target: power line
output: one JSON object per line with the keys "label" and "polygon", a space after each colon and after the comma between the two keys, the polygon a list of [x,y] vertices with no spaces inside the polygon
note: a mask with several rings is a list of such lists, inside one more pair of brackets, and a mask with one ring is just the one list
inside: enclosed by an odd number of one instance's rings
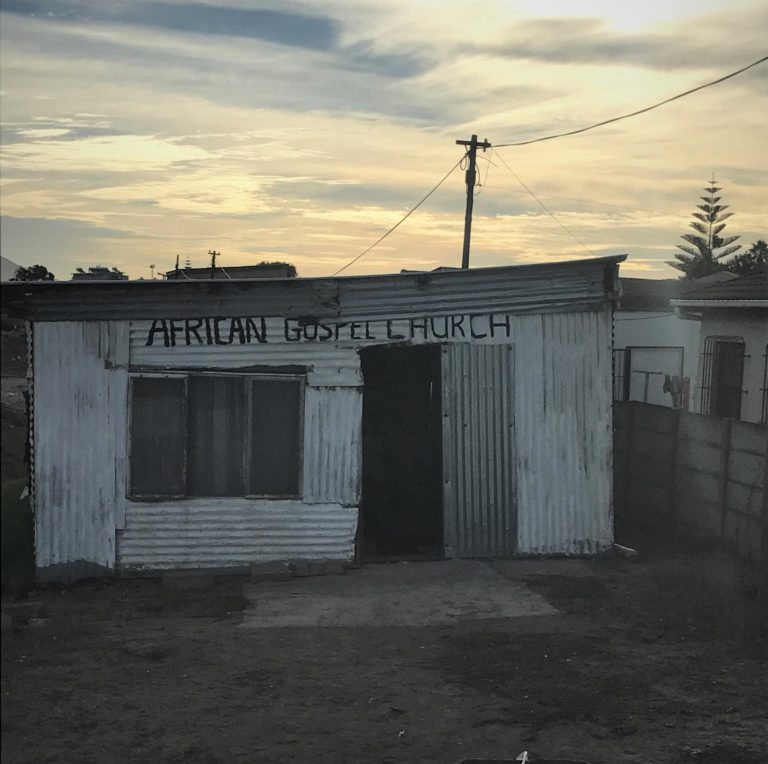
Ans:
{"label": "power line", "polygon": [[504,144],[496,144],[494,148],[498,148],[527,145],[573,135],[581,133],[645,113],[709,87],[721,83],[742,73],[758,65],[768,61],[768,55],[738,70],[712,81],[678,94],[649,106],[627,114],[619,116],[585,127],[561,133],[529,140]]}
{"label": "power line", "polygon": [[465,153],[451,168],[435,186],[413,207],[394,225],[369,247],[331,275],[336,276],[351,266],[369,252],[388,236],[397,228],[431,196],[448,178],[465,158],[468,155]]}
{"label": "power line", "polygon": [[[587,205],[608,206],[635,212],[647,212],[660,215],[674,214],[668,210],[664,211],[648,208],[643,208],[626,205],[605,202],[598,200],[592,200],[547,193],[542,194],[540,191],[539,195],[547,198],[565,200]],[[510,187],[498,185],[494,183],[486,187],[498,190],[515,192],[517,190]]]}
{"label": "power line", "polygon": [[492,162],[493,151],[493,147],[491,147],[489,157],[480,157],[480,159],[485,159],[487,163],[486,166],[486,171],[484,180],[482,182],[478,182],[479,189],[476,194],[476,197],[481,195],[487,184],[487,180],[489,171],[491,165],[497,166]]}
{"label": "power line", "polygon": [[555,215],[536,195],[512,169],[500,153],[496,153],[500,160],[517,181],[525,190],[529,194],[530,194],[546,213],[550,215],[555,221],[562,228],[586,251],[591,255],[595,255],[567,226],[558,219]]}

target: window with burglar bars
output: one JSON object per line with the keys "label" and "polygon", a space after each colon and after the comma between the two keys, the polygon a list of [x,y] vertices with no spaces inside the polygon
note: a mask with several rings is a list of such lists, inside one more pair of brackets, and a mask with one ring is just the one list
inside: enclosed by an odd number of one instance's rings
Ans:
{"label": "window with burglar bars", "polygon": [[170,376],[134,376],[131,380],[130,495],[147,498],[164,498],[188,496],[215,497],[241,496],[294,497],[299,496],[304,378],[285,375],[190,374]]}
{"label": "window with burglar bars", "polygon": [[743,377],[745,356],[745,345],[743,337],[727,336],[711,336],[706,338],[704,346],[701,397],[701,412],[709,415],[739,419],[741,413]]}

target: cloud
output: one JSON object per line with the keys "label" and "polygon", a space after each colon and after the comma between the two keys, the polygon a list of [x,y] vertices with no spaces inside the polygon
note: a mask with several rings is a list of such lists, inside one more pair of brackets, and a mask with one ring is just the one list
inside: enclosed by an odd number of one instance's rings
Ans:
{"label": "cloud", "polygon": [[91,225],[78,220],[35,218],[23,218],[4,215],[0,218],[0,245],[4,255],[15,262],[27,264],[38,263],[45,265],[60,279],[67,279],[71,276],[67,269],[73,269],[74,265],[95,265],[102,256],[105,262],[109,261],[109,242],[135,236],[116,229]]}
{"label": "cloud", "polygon": [[[652,25],[616,25],[621,3],[601,20],[580,18],[524,19],[508,0],[494,0],[468,11],[468,2],[424,0],[332,0],[313,6],[300,0],[225,0],[145,2],[138,0],[77,0],[71,2],[3,0],[3,213],[38,220],[25,230],[31,248],[47,241],[54,270],[101,261],[145,277],[149,261],[170,267],[177,253],[199,259],[210,247],[222,252],[225,265],[268,258],[294,261],[303,275],[328,275],[374,242],[441,178],[461,155],[454,141],[476,133],[498,144],[583,126],[655,101],[717,76],[732,59],[746,64],[759,34],[756,13],[741,8],[729,18],[687,13],[683,27],[657,6]],[[576,137],[499,152],[532,189],[596,254],[629,251],[640,256],[639,268],[668,258],[714,165],[735,214],[731,227],[747,241],[766,236],[764,206],[765,154],[762,150],[764,67],[645,116]],[[586,257],[584,250],[555,223],[496,161],[474,206],[473,265]],[[416,214],[351,269],[352,273],[459,264],[465,196],[464,176],[458,169]],[[542,4],[527,0],[530,13],[571,13],[569,0]],[[85,226],[61,229],[59,240],[47,233],[51,217]],[[598,0],[584,0],[578,11],[595,10]]]}
{"label": "cloud", "polygon": [[366,40],[344,47],[339,50],[341,65],[347,67],[387,77],[398,78],[408,78],[422,74],[431,68],[432,63],[423,52],[419,54],[402,52],[385,53],[377,52],[375,41]]}
{"label": "cloud", "polygon": [[427,70],[425,61],[405,52],[382,52],[365,43],[346,49],[321,50],[288,48],[271,42],[231,38],[224,44],[196,40],[190,35],[172,35],[157,29],[129,36],[119,26],[66,23],[8,15],[4,19],[4,35],[15,50],[6,69],[9,80],[27,80],[33,93],[42,83],[60,79],[69,88],[87,66],[90,86],[128,87],[138,83],[170,98],[182,93],[202,97],[214,104],[261,109],[280,109],[301,112],[319,111],[395,118],[422,124],[445,122],[468,113],[471,104],[440,89],[425,89],[416,82],[410,87],[411,75]]}
{"label": "cloud", "polygon": [[[430,64],[425,53],[382,50],[377,40],[360,40],[347,44],[341,44],[342,22],[336,18],[295,10],[258,9],[184,2],[139,2],[110,4],[102,3],[89,4],[40,0],[8,0],[2,8],[7,13],[64,28],[97,30],[128,25],[141,27],[159,33],[169,33],[179,36],[194,36],[223,37],[329,54],[327,64],[330,68],[371,74],[396,79],[411,77],[427,70]],[[194,47],[193,57],[199,59],[202,52],[198,41]],[[125,33],[121,29],[120,44],[125,44]],[[253,46],[247,51],[253,60]],[[172,52],[167,49],[163,52],[167,55]],[[228,50],[222,54],[226,60]]]}
{"label": "cloud", "polygon": [[42,170],[54,166],[60,171],[100,171],[109,170],[114,173],[139,170],[148,171],[164,169],[183,161],[200,160],[207,157],[207,153],[196,147],[178,145],[170,141],[148,136],[124,135],[108,135],[86,138],[72,142],[59,139],[35,142],[17,143],[7,147],[4,152],[4,165],[11,170],[21,166],[26,171]]}
{"label": "cloud", "polygon": [[108,3],[89,4],[72,2],[52,2],[48,0],[5,0],[3,6],[5,12],[26,16],[39,17],[62,23],[72,22],[95,24],[126,24],[176,32],[239,37],[263,40],[278,44],[326,51],[333,46],[338,36],[338,24],[332,19],[323,16],[258,9],[218,6],[199,3],[177,3],[169,4],[160,2]]}
{"label": "cloud", "polygon": [[[755,32],[765,21],[765,12],[704,17],[693,23],[689,20],[668,30],[637,33],[624,32],[609,28],[603,20],[595,18],[535,18],[516,23],[495,42],[481,44],[473,43],[461,47],[462,52],[468,55],[479,54],[515,60],[533,60],[556,64],[616,64],[661,70],[676,69],[720,69],[731,66],[738,68],[765,55],[763,35]],[[718,39],[717,47],[713,49],[712,39]]]}
{"label": "cloud", "polygon": [[67,126],[41,126],[41,122],[31,122],[27,126],[5,125],[0,125],[0,144],[7,145],[22,143],[45,143],[52,140],[61,141],[78,141],[103,136],[113,136],[124,135],[122,131],[107,127]]}

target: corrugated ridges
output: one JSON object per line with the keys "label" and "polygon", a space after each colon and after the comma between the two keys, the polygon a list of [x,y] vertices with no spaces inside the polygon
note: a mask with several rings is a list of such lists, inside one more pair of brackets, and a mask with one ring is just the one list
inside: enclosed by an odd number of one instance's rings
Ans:
{"label": "corrugated ridges", "polygon": [[602,311],[567,315],[544,315],[526,324],[517,335],[519,353],[541,353],[544,365],[525,363],[522,357],[516,367],[516,401],[518,508],[518,553],[536,555],[590,555],[605,550],[612,542],[612,518],[611,317],[610,308]]}
{"label": "corrugated ridges", "polygon": [[514,439],[514,345],[481,346],[462,344],[443,348],[443,409],[444,419],[443,458],[445,486],[446,537],[456,557],[500,557],[513,555],[516,544],[516,532]]}
{"label": "corrugated ridges", "polygon": [[357,509],[336,504],[307,505],[297,501],[274,502],[234,498],[230,499],[199,499],[158,504],[129,503],[126,510],[126,529],[119,534],[118,549],[118,565],[121,570],[137,569],[210,568],[246,565],[256,562],[290,559],[328,559],[351,560],[354,554],[354,540],[357,523]]}
{"label": "corrugated ridges", "polygon": [[313,279],[156,282],[118,282],[98,284],[83,282],[2,286],[4,302],[12,313],[39,321],[162,318],[189,318],[216,315],[314,316],[320,318],[351,319],[388,315],[418,316],[426,313],[511,310],[515,312],[562,310],[574,305],[599,303],[617,296],[616,269],[623,255],[589,260],[494,268],[333,279]]}
{"label": "corrugated ridges", "polygon": [[303,500],[309,503],[331,502],[349,505],[359,505],[360,494],[362,451],[362,388],[311,388],[307,387],[305,402]]}
{"label": "corrugated ridges", "polygon": [[35,324],[34,333],[35,401],[34,436],[36,566],[43,568],[84,562],[109,569],[115,567],[114,533],[118,503],[124,483],[127,370],[114,370],[127,341],[120,326],[103,322],[80,323]]}

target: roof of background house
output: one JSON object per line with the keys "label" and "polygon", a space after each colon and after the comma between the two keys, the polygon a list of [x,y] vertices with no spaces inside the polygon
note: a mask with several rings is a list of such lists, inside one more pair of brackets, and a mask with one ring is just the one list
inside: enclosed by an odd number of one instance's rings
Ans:
{"label": "roof of background house", "polygon": [[700,278],[680,281],[682,294],[685,294],[702,288],[708,286],[717,284],[739,278],[739,275],[728,271],[722,270]]}
{"label": "roof of background house", "polygon": [[681,299],[685,301],[703,301],[714,300],[718,301],[741,300],[763,300],[768,301],[768,267],[764,266],[752,274],[740,276],[733,274],[729,274],[732,278],[702,285],[703,278],[699,280],[684,292]]}
{"label": "roof of background house", "polygon": [[181,268],[168,271],[165,275],[167,280],[194,280],[249,279],[253,278],[262,279],[270,279],[291,278],[295,276],[295,270],[288,264],[281,264],[267,263],[238,266],[229,266],[225,268],[220,266],[210,267]]}
{"label": "roof of background house", "polygon": [[673,279],[648,279],[619,277],[622,288],[622,296],[618,307],[619,311],[656,311],[673,312],[668,300],[679,298],[681,294],[681,281]]}

